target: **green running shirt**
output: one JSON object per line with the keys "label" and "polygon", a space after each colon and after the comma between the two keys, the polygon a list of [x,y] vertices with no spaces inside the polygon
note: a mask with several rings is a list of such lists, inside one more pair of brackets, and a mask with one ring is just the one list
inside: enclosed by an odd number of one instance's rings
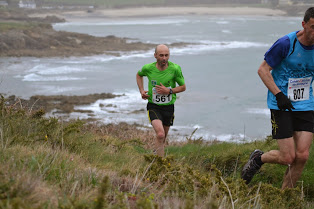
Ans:
{"label": "green running shirt", "polygon": [[176,94],[166,95],[161,95],[157,93],[154,89],[155,85],[160,85],[161,82],[165,87],[174,88],[176,87],[176,83],[178,83],[180,87],[181,86],[185,84],[184,78],[180,66],[176,64],[169,61],[168,62],[168,66],[165,70],[161,71],[156,67],[156,62],[144,65],[141,70],[138,71],[138,75],[142,77],[147,75],[148,81],[148,95],[150,95],[149,99],[148,97],[148,102],[157,104],[158,105],[170,105],[175,103],[176,99]]}

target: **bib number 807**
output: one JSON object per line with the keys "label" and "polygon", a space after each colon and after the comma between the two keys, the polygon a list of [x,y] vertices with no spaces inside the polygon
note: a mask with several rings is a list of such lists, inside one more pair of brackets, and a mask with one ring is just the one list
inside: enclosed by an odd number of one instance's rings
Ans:
{"label": "bib number 807", "polygon": [[287,95],[290,100],[294,102],[298,102],[308,100],[310,99],[310,91],[312,83],[312,77],[308,77],[304,78],[289,78],[288,82]]}
{"label": "bib number 807", "polygon": [[304,92],[304,88],[300,88],[302,89],[295,89],[293,90],[294,100],[298,100],[303,99]]}

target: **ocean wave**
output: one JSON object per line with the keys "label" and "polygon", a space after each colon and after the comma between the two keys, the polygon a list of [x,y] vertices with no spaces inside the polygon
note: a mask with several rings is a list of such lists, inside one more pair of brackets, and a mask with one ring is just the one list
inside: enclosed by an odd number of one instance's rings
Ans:
{"label": "ocean wave", "polygon": [[44,64],[39,64],[29,70],[28,72],[35,72],[40,75],[50,75],[67,74],[79,72],[85,71],[84,69],[75,67],[66,66],[54,67],[50,67]]}
{"label": "ocean wave", "polygon": [[267,44],[258,42],[254,42],[238,41],[217,41],[203,40],[199,40],[200,44],[202,44],[206,46],[217,46],[221,47],[225,49],[226,48],[242,48],[259,47],[264,47],[269,45]]}
{"label": "ocean wave", "polygon": [[[152,128],[148,121],[146,112],[146,108],[147,100],[142,100],[138,91],[132,90],[133,91],[121,92],[117,92],[113,93],[118,96],[110,99],[102,99],[95,102],[89,105],[76,106],[74,109],[79,111],[80,110],[88,110],[93,113],[71,113],[72,117],[77,118],[81,118],[94,117],[104,124],[125,122],[130,124],[134,123],[141,124],[150,128]],[[182,125],[178,125],[174,125],[170,130],[169,135],[176,140],[186,140],[186,138],[198,139],[202,139],[208,141],[214,141],[233,142],[242,143],[240,142],[254,140],[243,134],[239,133],[227,133],[229,132],[218,134],[214,133],[207,128],[199,124]],[[90,114],[95,116],[88,116]]]}
{"label": "ocean wave", "polygon": [[56,23],[52,25],[56,29],[61,29],[66,28],[70,26],[82,26],[86,27],[97,26],[114,26],[133,25],[170,25],[174,24],[176,25],[190,22],[189,20],[180,18],[182,19],[143,19],[139,20],[134,19],[130,20],[125,20],[106,22],[87,22],[83,21],[79,22],[74,22]]}
{"label": "ocean wave", "polygon": [[28,81],[32,82],[37,81],[48,81],[46,82],[55,81],[62,81],[79,80],[83,80],[87,79],[83,77],[78,78],[78,77],[59,76],[52,77],[44,76],[39,75],[35,73],[30,73],[32,74],[28,74],[23,77],[22,81]]}
{"label": "ocean wave", "polygon": [[195,54],[202,54],[211,51],[217,51],[229,49],[234,49],[249,48],[256,47],[256,48],[268,46],[267,44],[255,42],[247,42],[235,41],[225,42],[213,41],[203,40],[199,42],[201,43],[195,43],[195,45],[189,45],[185,47],[181,48],[175,48],[171,49],[172,54],[178,55]]}
{"label": "ocean wave", "polygon": [[113,61],[126,60],[136,58],[143,58],[152,57],[154,52],[153,48],[152,50],[146,51],[135,51],[127,52],[119,51],[115,51],[115,53],[119,54],[119,56],[105,55],[97,55],[85,57],[76,58],[78,57],[73,57],[68,60],[60,61],[61,62],[64,64],[81,64],[100,63],[105,63]]}
{"label": "ocean wave", "polygon": [[252,114],[256,114],[261,115],[270,116],[270,112],[268,108],[250,108],[246,110],[246,113]]}
{"label": "ocean wave", "polygon": [[[170,48],[171,54],[177,56],[185,55],[187,54],[192,55],[203,54],[208,52],[213,51],[242,48],[250,48],[254,47],[258,48],[268,46],[270,45],[262,43],[254,42],[246,42],[236,41],[224,42],[214,41],[202,40],[183,47],[176,47]],[[143,58],[152,57],[155,49],[152,49],[148,51],[143,51],[121,52],[115,52],[120,54],[120,56],[100,55],[85,57],[78,59],[76,58],[68,62],[77,64],[82,63],[89,63],[100,62],[104,63],[113,61],[122,60],[127,60],[137,58]]]}
{"label": "ocean wave", "polygon": [[222,30],[222,33],[230,34],[233,33],[229,30]]}
{"label": "ocean wave", "polygon": [[118,97],[113,98],[97,100],[97,101],[89,105],[75,106],[74,109],[78,111],[81,110],[86,110],[91,111],[93,116],[89,116],[91,113],[71,113],[70,117],[75,118],[85,118],[92,117],[105,124],[113,123],[116,124],[122,122],[131,123],[135,123],[149,125],[147,118],[146,109],[147,100],[143,100],[140,95],[139,92],[134,90],[135,91],[122,92],[118,92],[112,93]]}
{"label": "ocean wave", "polygon": [[134,90],[135,91],[123,92],[116,92],[112,94],[117,95],[117,97],[109,99],[98,100],[94,103],[90,105],[80,106],[76,106],[75,109],[85,110],[89,110],[95,113],[95,114],[102,115],[110,113],[111,114],[131,114],[132,112],[141,110],[146,108],[145,104],[147,103],[147,100],[143,100],[140,95],[139,92]]}
{"label": "ocean wave", "polygon": [[228,142],[240,142],[244,140],[245,139],[245,135],[241,134],[222,134],[218,135],[212,135],[213,138],[219,141]]}
{"label": "ocean wave", "polygon": [[33,85],[37,87],[36,94],[47,94],[47,92],[55,94],[62,94],[67,92],[72,93],[74,91],[79,91],[85,89],[81,87],[73,87],[75,86],[67,87],[55,85]]}
{"label": "ocean wave", "polygon": [[[35,72],[41,75],[49,75],[66,74],[79,72],[86,71],[80,67],[71,67],[66,65],[71,64],[78,65],[82,64],[87,65],[93,63],[105,63],[122,60],[130,60],[136,58],[147,58],[152,57],[154,53],[154,49],[146,51],[132,51],[128,52],[118,51],[113,52],[118,54],[118,56],[106,55],[107,54],[82,57],[71,57],[67,59],[61,59],[55,60],[60,64],[65,66],[55,67],[51,68],[49,65],[43,64],[36,64],[36,66],[27,71],[29,72]],[[190,43],[193,43],[182,47],[170,47],[171,54],[176,56],[189,55],[194,55],[207,53],[211,51],[216,51],[232,49],[242,49],[256,47],[254,48],[267,47],[270,45],[268,44],[256,42],[234,41],[222,41],[200,40],[196,41],[190,40]],[[182,39],[178,39],[177,42],[186,42]],[[55,58],[50,58],[47,62],[50,60],[54,61]],[[32,60],[32,62],[37,63],[37,60]],[[172,44],[170,42],[165,44]],[[228,33],[227,31],[224,32]]]}
{"label": "ocean wave", "polygon": [[227,21],[221,20],[220,21],[216,21],[216,23],[220,25],[221,24],[229,24],[231,22]]}
{"label": "ocean wave", "polygon": [[242,142],[244,141],[255,140],[245,135],[240,133],[238,134],[230,134],[228,133],[216,134],[209,130],[201,126],[201,125],[196,124],[194,125],[185,125],[187,126],[174,125],[170,130],[169,134],[178,141],[187,140],[185,139],[190,138],[194,140],[201,139],[207,141],[212,141],[231,142]]}

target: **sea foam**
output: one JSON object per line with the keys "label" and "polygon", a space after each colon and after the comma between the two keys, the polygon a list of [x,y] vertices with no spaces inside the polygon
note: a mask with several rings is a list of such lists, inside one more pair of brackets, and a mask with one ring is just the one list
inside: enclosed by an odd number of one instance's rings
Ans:
{"label": "sea foam", "polygon": [[73,22],[57,23],[53,24],[54,28],[59,29],[66,28],[69,26],[86,26],[84,27],[93,26],[114,26],[133,25],[162,25],[181,24],[190,22],[189,20],[180,18],[181,19],[176,19],[170,18],[172,19],[140,19],[124,20],[101,22],[86,22],[88,21]]}
{"label": "sea foam", "polygon": [[55,82],[56,81],[62,81],[79,80],[83,80],[87,78],[81,77],[76,77],[60,76],[56,76],[52,77],[42,76],[35,73],[31,73],[26,75],[25,75],[22,80],[23,81],[35,82],[36,81],[47,81],[45,82],[51,81]]}

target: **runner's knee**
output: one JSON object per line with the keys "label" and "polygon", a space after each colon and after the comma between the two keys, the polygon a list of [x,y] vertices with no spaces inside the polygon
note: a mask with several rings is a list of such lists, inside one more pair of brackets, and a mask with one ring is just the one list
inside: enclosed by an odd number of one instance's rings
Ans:
{"label": "runner's knee", "polygon": [[163,132],[158,132],[157,135],[157,139],[161,142],[163,142],[165,137],[165,133]]}
{"label": "runner's knee", "polygon": [[281,163],[284,165],[290,165],[294,162],[295,158],[295,154],[288,154],[290,155],[286,155],[281,157]]}
{"label": "runner's knee", "polygon": [[297,152],[296,154],[296,158],[298,161],[299,162],[304,162],[304,163],[308,160],[309,156],[309,152]]}

